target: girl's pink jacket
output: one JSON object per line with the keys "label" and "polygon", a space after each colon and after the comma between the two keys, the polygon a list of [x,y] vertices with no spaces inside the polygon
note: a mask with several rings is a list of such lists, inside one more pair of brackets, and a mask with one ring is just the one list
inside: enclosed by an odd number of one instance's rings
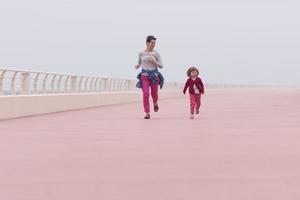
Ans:
{"label": "girl's pink jacket", "polygon": [[183,93],[185,94],[188,87],[189,89],[189,94],[195,94],[194,90],[194,86],[195,84],[201,94],[205,93],[204,92],[204,86],[202,81],[201,78],[197,77],[196,78],[195,80],[192,80],[192,78],[187,79],[186,83],[185,84],[185,88],[184,86]]}

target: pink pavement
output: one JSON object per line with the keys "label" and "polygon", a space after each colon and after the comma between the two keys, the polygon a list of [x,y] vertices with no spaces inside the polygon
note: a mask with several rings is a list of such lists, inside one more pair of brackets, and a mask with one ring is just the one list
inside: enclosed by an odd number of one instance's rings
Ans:
{"label": "pink pavement", "polygon": [[179,99],[159,100],[160,110],[157,114],[152,112],[151,120],[144,120],[143,106],[141,102],[45,115],[4,121],[0,121],[0,199],[9,200],[205,200],[300,200],[300,92],[296,90],[238,89],[208,89],[203,97],[199,115],[193,120],[189,119],[189,104],[188,95]]}

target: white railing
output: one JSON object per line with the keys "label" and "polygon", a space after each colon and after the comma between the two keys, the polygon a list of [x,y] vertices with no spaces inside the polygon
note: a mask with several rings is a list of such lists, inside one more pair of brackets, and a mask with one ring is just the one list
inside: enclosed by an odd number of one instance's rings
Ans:
{"label": "white railing", "polygon": [[82,76],[66,74],[53,73],[33,71],[21,70],[9,69],[0,67],[0,95],[16,95],[23,94],[21,95],[38,94],[65,93],[86,93],[90,92],[111,91],[126,91],[135,90],[136,81],[134,80],[112,78],[108,78],[88,76]]}
{"label": "white railing", "polygon": [[[21,95],[40,94],[75,93],[89,93],[93,92],[114,91],[128,91],[137,90],[136,86],[137,80],[122,79],[114,78],[108,78],[88,76],[81,76],[68,74],[64,74],[44,72],[11,69],[0,67],[0,95]],[[164,84],[164,89],[177,89],[183,86],[182,84],[177,82],[168,82]]]}

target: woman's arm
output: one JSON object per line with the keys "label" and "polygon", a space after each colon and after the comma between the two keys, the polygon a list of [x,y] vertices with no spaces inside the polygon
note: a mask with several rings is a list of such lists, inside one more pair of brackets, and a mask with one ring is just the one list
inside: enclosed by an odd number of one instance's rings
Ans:
{"label": "woman's arm", "polygon": [[157,65],[159,68],[163,68],[163,66],[160,54],[158,52],[157,55]]}
{"label": "woman's arm", "polygon": [[136,65],[135,64],[135,69],[138,69],[141,65],[141,52],[138,56],[138,61]]}
{"label": "woman's arm", "polygon": [[153,57],[152,63],[158,67],[161,68],[163,68],[163,66],[161,58],[159,53],[158,52],[154,53],[156,54],[155,57]]}

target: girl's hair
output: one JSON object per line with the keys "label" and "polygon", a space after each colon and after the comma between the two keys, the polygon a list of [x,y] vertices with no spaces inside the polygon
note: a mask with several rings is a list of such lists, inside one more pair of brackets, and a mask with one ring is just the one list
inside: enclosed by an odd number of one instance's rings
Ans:
{"label": "girl's hair", "polygon": [[191,72],[194,71],[196,71],[198,76],[199,74],[199,72],[197,68],[195,67],[190,67],[187,71],[187,76],[190,77],[191,76]]}
{"label": "girl's hair", "polygon": [[157,40],[156,39],[154,36],[151,35],[147,36],[146,41],[148,43],[149,43],[153,40]]}

